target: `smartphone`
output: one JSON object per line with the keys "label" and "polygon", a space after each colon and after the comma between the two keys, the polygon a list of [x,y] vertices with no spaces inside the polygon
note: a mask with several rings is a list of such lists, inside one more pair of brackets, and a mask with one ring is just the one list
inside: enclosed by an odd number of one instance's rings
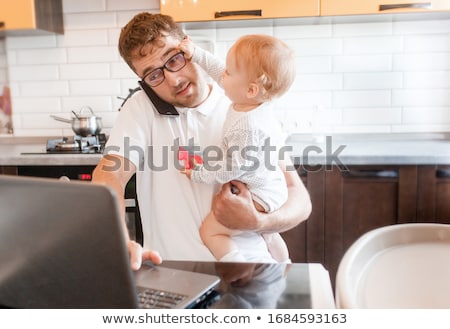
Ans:
{"label": "smartphone", "polygon": [[142,89],[153,103],[155,107],[158,112],[159,113],[163,115],[174,116],[179,115],[178,111],[176,109],[172,104],[168,103],[160,98],[152,89],[151,87],[147,85],[144,81],[140,80],[142,81],[138,81],[139,84]]}

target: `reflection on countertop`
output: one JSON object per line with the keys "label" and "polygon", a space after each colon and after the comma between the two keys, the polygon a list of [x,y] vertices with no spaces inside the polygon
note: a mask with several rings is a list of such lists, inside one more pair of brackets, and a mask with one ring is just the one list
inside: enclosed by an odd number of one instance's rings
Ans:
{"label": "reflection on countertop", "polygon": [[286,309],[308,309],[312,308],[331,309],[335,308],[334,297],[328,272],[321,264],[315,263],[232,263],[210,262],[164,261],[162,265],[166,267],[215,275],[219,276],[221,280],[215,291],[213,299],[205,302],[200,308],[223,309],[240,309],[247,308],[271,309],[275,308]]}

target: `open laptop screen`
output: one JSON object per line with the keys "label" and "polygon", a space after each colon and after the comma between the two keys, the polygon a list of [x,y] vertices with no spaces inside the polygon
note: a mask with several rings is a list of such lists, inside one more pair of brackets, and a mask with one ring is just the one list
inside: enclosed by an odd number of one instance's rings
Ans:
{"label": "open laptop screen", "polygon": [[124,266],[128,261],[124,235],[121,225],[118,206],[112,191],[102,186],[79,182],[63,182],[51,179],[0,176],[0,306],[20,308],[58,308],[71,307],[94,308],[135,307],[137,302],[134,292],[130,289],[116,289],[117,282],[129,287],[133,286],[133,277],[129,266]]}

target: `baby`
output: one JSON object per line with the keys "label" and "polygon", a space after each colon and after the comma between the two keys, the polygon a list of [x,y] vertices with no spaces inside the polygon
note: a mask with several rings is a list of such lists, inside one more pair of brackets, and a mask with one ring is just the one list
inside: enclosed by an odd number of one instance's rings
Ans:
{"label": "baby", "polygon": [[[271,212],[278,209],[286,202],[288,194],[284,175],[278,165],[278,152],[270,152],[268,156],[267,150],[278,150],[281,145],[281,134],[276,133],[279,128],[272,116],[273,99],[281,96],[289,89],[295,78],[295,60],[293,52],[283,41],[269,35],[247,35],[238,39],[228,52],[225,65],[221,60],[195,45],[188,37],[180,44],[180,48],[185,54],[186,58],[200,65],[224,90],[231,103],[223,129],[222,150],[223,158],[206,166],[201,163],[195,162],[192,169],[185,169],[182,173],[195,182],[211,184],[222,184],[235,180],[245,183],[251,193],[256,209],[262,212]],[[216,220],[211,211],[204,220],[200,229],[200,234],[204,243],[219,261],[246,261],[236,246],[231,237],[240,233],[226,228]],[[283,262],[290,261],[286,245],[278,233],[263,235],[271,255],[276,261]]]}

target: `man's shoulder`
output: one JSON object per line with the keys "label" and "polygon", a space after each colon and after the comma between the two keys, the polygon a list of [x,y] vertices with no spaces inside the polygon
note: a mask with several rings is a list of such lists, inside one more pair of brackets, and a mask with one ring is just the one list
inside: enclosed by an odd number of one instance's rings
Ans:
{"label": "man's shoulder", "polygon": [[140,89],[136,91],[130,96],[129,96],[122,106],[120,110],[124,109],[128,110],[130,108],[134,108],[136,105],[141,106],[147,105],[148,106],[149,101],[150,101],[148,97],[142,89]]}
{"label": "man's shoulder", "polygon": [[120,108],[120,116],[132,116],[138,118],[143,115],[147,116],[149,115],[153,115],[155,111],[152,111],[153,105],[148,97],[143,90],[138,90],[130,97],[126,101]]}

